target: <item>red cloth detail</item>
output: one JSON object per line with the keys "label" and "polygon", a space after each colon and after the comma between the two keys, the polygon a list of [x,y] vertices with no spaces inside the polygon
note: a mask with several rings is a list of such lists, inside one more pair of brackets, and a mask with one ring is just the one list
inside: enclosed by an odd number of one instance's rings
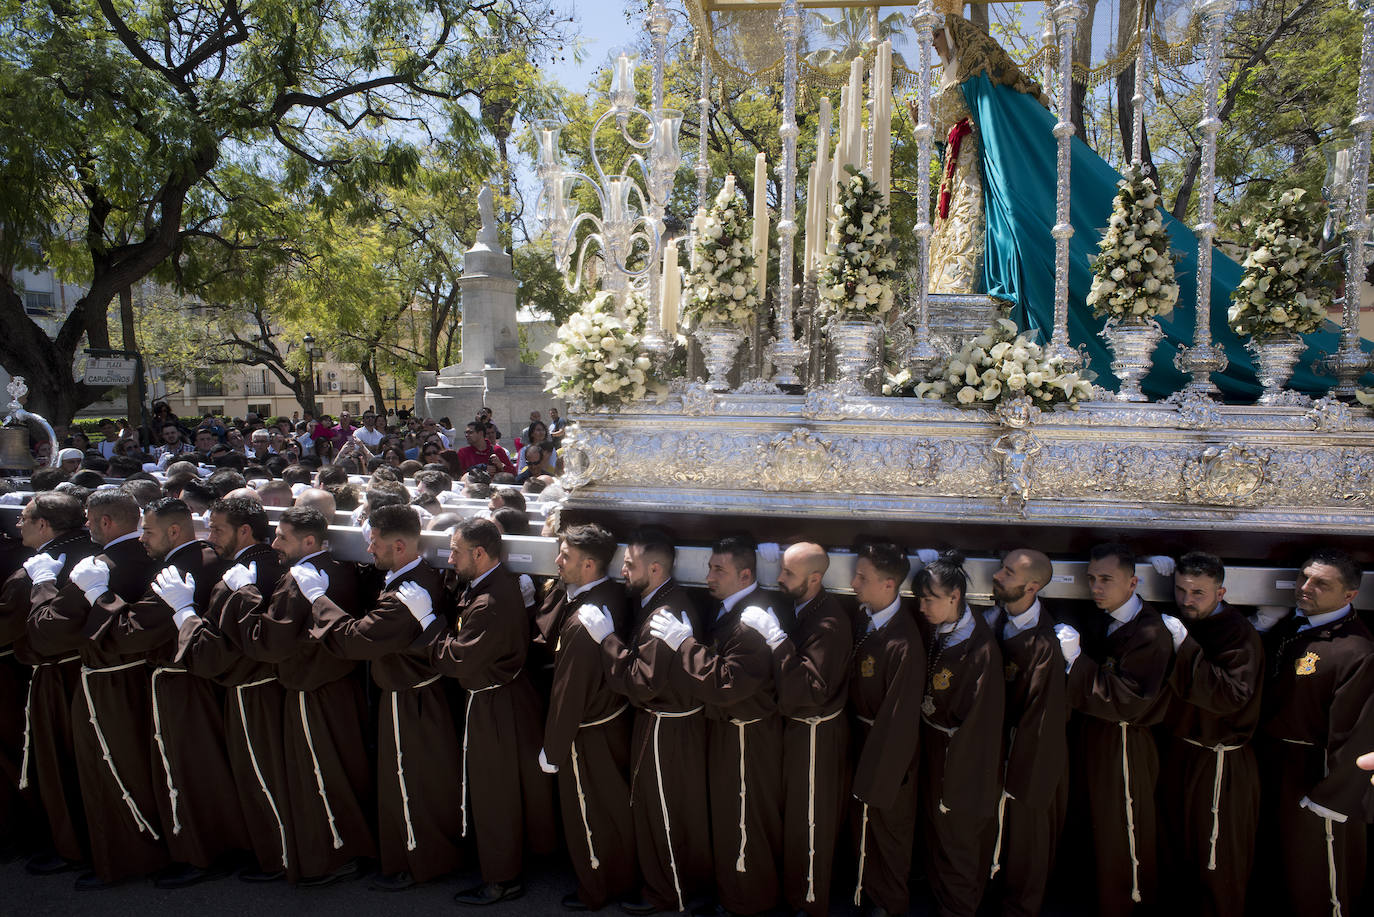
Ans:
{"label": "red cloth detail", "polygon": [[947,137],[944,174],[938,198],[938,214],[941,219],[948,219],[948,212],[951,195],[949,185],[953,177],[962,140],[966,136],[972,132],[972,126],[969,118],[963,118],[950,128]]}

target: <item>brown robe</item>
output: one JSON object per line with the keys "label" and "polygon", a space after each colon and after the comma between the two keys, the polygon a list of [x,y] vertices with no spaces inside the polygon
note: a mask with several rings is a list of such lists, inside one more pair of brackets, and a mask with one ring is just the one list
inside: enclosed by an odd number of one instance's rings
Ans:
{"label": "brown robe", "polygon": [[[177,661],[192,673],[215,681],[226,689],[224,724],[230,765],[252,848],[261,869],[267,873],[284,872],[292,882],[299,878],[288,807],[286,765],[282,743],[285,693],[277,680],[275,666],[253,659],[246,651],[246,623],[255,606],[262,601],[260,590],[232,591],[222,581],[214,585],[206,607],[196,606],[200,617],[187,619],[180,629]],[[266,544],[253,544],[242,550],[229,565],[255,565],[261,591],[272,591],[284,571],[278,553]]]}
{"label": "brown robe", "polygon": [[849,722],[844,711],[854,639],[852,618],[832,595],[823,591],[801,610],[791,635],[773,650],[779,712],[783,717],[783,892],[790,910],[819,916],[829,913],[831,877],[836,842],[849,797],[847,766]]}
{"label": "brown robe", "polygon": [[[51,655],[79,652],[81,656],[81,681],[71,707],[76,758],[94,872],[106,883],[146,875],[168,864],[168,853],[162,836],[153,778],[149,673],[140,654],[129,656],[105,652],[85,637],[92,617],[107,614],[100,604],[92,607],[79,587],[70,582],[57,591],[49,584],[34,588],[35,605],[29,621],[30,642],[38,652]],[[148,588],[157,566],[135,536],[106,547],[99,556],[110,569],[109,592],[125,601],[136,601]]]}
{"label": "brown robe", "polygon": [[926,652],[911,610],[904,603],[880,629],[868,630],[870,620],[865,613],[860,619],[849,682],[849,694],[855,721],[855,749],[851,817],[857,846],[858,878],[853,900],[857,907],[863,897],[892,914],[905,914],[909,905],[908,877],[911,869],[916,813],[915,791],[920,734],[920,712],[925,686]]}
{"label": "brown robe", "polygon": [[549,763],[558,767],[559,798],[566,841],[578,881],[577,897],[593,911],[631,891],[635,884],[635,853],[629,794],[629,751],[631,720],[627,700],[606,685],[599,645],[588,635],[576,612],[585,603],[603,608],[620,632],[624,626],[625,598],[622,586],[608,579],[570,599],[561,583],[548,597],[539,618],[546,644],[553,643],[555,666],[542,746]]}
{"label": "brown robe", "polygon": [[1224,604],[1203,620],[1183,620],[1190,636],[1179,646],[1170,680],[1171,698],[1167,721],[1173,731],[1161,768],[1160,797],[1168,866],[1162,871],[1175,898],[1170,909],[1212,917],[1244,917],[1247,886],[1253,864],[1260,798],[1259,770],[1250,741],[1260,718],[1264,657],[1259,635],[1239,612]]}
{"label": "brown robe", "polygon": [[1005,762],[1000,843],[994,834],[993,844],[999,855],[993,866],[1003,881],[1002,913],[1008,917],[1035,917],[1041,910],[1065,815],[1068,769],[1066,679],[1063,658],[1050,615],[1042,602],[1037,622],[1007,639],[1004,635],[1006,613],[998,608],[991,627],[1001,649],[1006,687],[1003,744]]}
{"label": "brown robe", "polygon": [[19,789],[25,730],[25,713],[32,668],[16,660],[14,653],[15,639],[24,636],[28,611],[29,583],[20,566],[33,553],[17,539],[4,537],[0,539],[0,843],[27,852],[38,849],[42,845],[46,831],[43,817],[36,804],[36,793]]}
{"label": "brown robe", "polygon": [[542,706],[525,669],[530,639],[530,619],[524,607],[516,576],[500,564],[459,595],[454,623],[438,619],[425,633],[434,670],[456,680],[466,693],[464,743],[454,787],[458,795],[461,832],[475,835],[482,876],[486,882],[505,883],[521,878],[525,846],[540,854],[551,852],[557,845],[552,779],[539,768],[538,758],[543,732]]}
{"label": "brown robe", "polygon": [[16,660],[33,666],[27,704],[27,770],[21,754],[21,782],[36,787],[57,854],[71,861],[86,861],[90,849],[76,761],[74,732],[71,711],[73,700],[81,690],[79,654],[70,650],[52,654],[33,648],[26,624],[37,606],[49,602],[68,581],[71,570],[79,560],[96,553],[98,549],[83,529],[54,538],[40,550],[55,558],[67,555],[55,582],[34,587],[22,568],[12,576],[21,578],[12,595],[17,604],[2,613],[17,615],[25,633],[14,641]]}
{"label": "brown robe", "polygon": [[[1335,622],[1297,632],[1297,622],[1291,617],[1277,624],[1270,637],[1275,641],[1264,691],[1261,736],[1255,740],[1264,770],[1264,828],[1258,847],[1272,856],[1260,869],[1277,884],[1266,892],[1286,905],[1285,913],[1300,915],[1331,915],[1334,900],[1339,901],[1342,914],[1353,915],[1361,894],[1366,863],[1369,773],[1358,769],[1354,759],[1374,747],[1374,637],[1353,612]],[[1302,797],[1348,817],[1343,823],[1325,818],[1299,805]]]}
{"label": "brown robe", "polygon": [[447,874],[459,865],[460,804],[459,783],[454,772],[461,751],[448,698],[430,659],[430,643],[422,637],[421,628],[396,592],[404,582],[416,582],[429,593],[441,621],[446,605],[441,574],[422,560],[384,586],[375,606],[358,618],[325,595],[314,601],[312,636],[341,658],[370,661],[373,680],[383,691],[378,741],[378,848],[384,874],[409,873],[419,883]]}
{"label": "brown robe", "polygon": [[[370,823],[375,804],[372,769],[364,736],[367,711],[357,663],[335,655],[309,636],[313,619],[311,606],[290,574],[283,575],[264,603],[256,584],[240,590],[255,605],[246,622],[245,652],[253,659],[275,665],[285,696],[283,745],[287,804],[294,836],[298,874],[305,877],[327,876],[357,857],[376,858],[376,843]],[[358,578],[354,564],[337,561],[328,551],[306,559],[329,577],[327,597],[341,609],[358,607]]]}
{"label": "brown robe", "polygon": [[969,620],[973,629],[965,640],[937,651],[927,670],[928,702],[923,701],[920,750],[921,768],[919,794],[924,824],[929,877],[939,914],[972,917],[978,909],[989,870],[983,841],[995,819],[1000,792],[998,756],[987,752],[1001,745],[1005,702],[1005,677],[999,645],[982,616],[966,610],[957,625]]}
{"label": "brown robe", "polygon": [[663,911],[683,911],[691,899],[707,890],[712,874],[706,759],[706,722],[702,706],[689,691],[675,654],[648,630],[651,619],[660,609],[678,618],[687,613],[695,636],[704,634],[700,611],[682,586],[669,579],[654,594],[634,601],[635,617],[629,646],[614,632],[601,643],[603,665],[608,686],[627,697],[636,708],[632,743],[631,808],[644,900]]}
{"label": "brown robe", "polygon": [[1151,904],[1155,898],[1157,829],[1154,799],[1159,767],[1157,749],[1150,727],[1161,721],[1167,706],[1167,680],[1173,654],[1172,639],[1157,611],[1145,602],[1136,616],[1093,647],[1086,644],[1068,674],[1067,693],[1072,706],[1086,714],[1082,723],[1081,740],[1097,867],[1096,876],[1099,913],[1107,917],[1132,913],[1137,903]]}
{"label": "brown robe", "polygon": [[[172,610],[150,589],[136,601],[128,602],[112,591],[101,596],[87,622],[87,638],[98,652],[129,658],[144,656],[151,671],[149,687],[153,734],[149,744],[161,834],[174,861],[205,869],[232,852],[250,849],[248,834],[237,793],[227,791],[233,784],[224,732],[224,704],[221,690],[213,682],[187,672],[184,666],[173,663],[178,637]],[[195,579],[195,607],[206,608],[223,566],[209,543],[192,540],[171,551],[163,564]]]}

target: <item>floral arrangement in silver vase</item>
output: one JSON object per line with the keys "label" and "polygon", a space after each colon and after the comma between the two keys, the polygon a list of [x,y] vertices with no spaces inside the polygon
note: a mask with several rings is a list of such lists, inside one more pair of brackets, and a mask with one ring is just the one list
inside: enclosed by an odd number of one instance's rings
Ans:
{"label": "floral arrangement in silver vase", "polygon": [[590,407],[611,406],[644,398],[652,387],[651,358],[641,350],[642,315],[636,320],[633,308],[629,317],[616,315],[616,294],[603,290],[590,299],[558,329],[558,340],[544,349],[550,358],[543,368],[550,375],[545,389],[570,400],[583,402]]}
{"label": "floral arrangement in silver vase", "polygon": [[1018,333],[1015,323],[1006,318],[999,318],[991,327],[968,342],[942,366],[932,371],[929,379],[914,386],[917,397],[949,400],[964,406],[994,406],[1005,400],[1025,396],[1038,408],[1063,403],[1075,407],[1082,400],[1091,399],[1092,387],[1088,378],[1066,366],[1063,358],[1047,355],[1043,347],[1028,335]]}
{"label": "floral arrangement in silver vase", "polygon": [[1100,252],[1093,260],[1094,277],[1086,301],[1097,317],[1114,318],[1123,323],[1140,322],[1171,313],[1179,295],[1169,237],[1159,208],[1160,198],[1154,182],[1146,176],[1140,166],[1131,164],[1120,182],[1107,228],[1099,245]]}
{"label": "floral arrangement in silver vase", "polygon": [[890,208],[884,203],[882,194],[869,176],[848,165],[850,177],[841,187],[830,219],[825,252],[817,280],[820,314],[842,320],[880,320],[896,308],[897,262],[889,247],[892,241]]}
{"label": "floral arrangement in silver vase", "polygon": [[1304,189],[1289,189],[1270,202],[1252,228],[1252,243],[1242,264],[1244,271],[1228,312],[1228,321],[1232,330],[1261,342],[1278,337],[1310,333],[1320,328],[1331,304],[1335,283],[1334,269],[1322,256],[1319,244],[1321,217],[1319,203],[1305,201]]}
{"label": "floral arrangement in silver vase", "polygon": [[743,198],[736,194],[734,175],[729,175],[709,209],[698,215],[693,224],[695,243],[689,268],[684,277],[684,289],[688,300],[682,310],[684,322],[691,329],[719,323],[739,328],[751,327],[758,301],[754,279],[755,263],[752,248],[753,221],[747,214]]}

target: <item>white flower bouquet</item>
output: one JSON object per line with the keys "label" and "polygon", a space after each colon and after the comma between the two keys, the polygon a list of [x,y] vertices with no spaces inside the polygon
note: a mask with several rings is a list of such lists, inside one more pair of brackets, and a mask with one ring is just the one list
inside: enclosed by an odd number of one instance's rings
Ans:
{"label": "white flower bouquet", "polygon": [[698,214],[693,226],[696,241],[692,261],[684,277],[684,290],[687,300],[682,311],[684,323],[691,328],[718,323],[740,328],[751,326],[758,302],[754,277],[755,263],[752,248],[753,220],[747,216],[743,199],[735,193],[734,176],[728,176],[724,186],[707,211]]}
{"label": "white flower bouquet", "polygon": [[1091,383],[1079,373],[1066,367],[1062,359],[1046,355],[1042,346],[1025,334],[1018,334],[1015,322],[1000,317],[992,326],[966,343],[961,351],[950,358],[945,365],[932,371],[929,379],[914,386],[917,397],[949,400],[965,406],[994,406],[1005,400],[1026,394],[1037,408],[1060,403],[1075,406],[1092,395]]}
{"label": "white flower bouquet", "polygon": [[1335,284],[1332,267],[1322,256],[1319,246],[1319,205],[1304,201],[1304,189],[1291,189],[1284,192],[1265,209],[1254,227],[1253,240],[1243,264],[1244,273],[1237,289],[1233,291],[1228,316],[1230,327],[1237,333],[1262,341],[1281,336],[1310,333],[1321,327],[1331,303]]}
{"label": "white flower bouquet", "polygon": [[1093,260],[1094,277],[1086,301],[1097,317],[1115,318],[1122,322],[1137,322],[1171,313],[1179,295],[1169,237],[1159,208],[1160,198],[1155,185],[1138,166],[1131,165],[1120,182],[1107,228],[1099,244],[1099,253]]}
{"label": "white flower bouquet", "polygon": [[841,188],[830,219],[825,254],[817,281],[820,308],[823,314],[849,320],[882,319],[895,308],[895,290],[897,282],[897,261],[889,249],[892,238],[890,209],[884,203],[882,194],[866,174],[848,165],[850,177]]}
{"label": "white flower bouquet", "polygon": [[615,295],[604,290],[584,304],[558,331],[558,340],[544,349],[551,358],[543,367],[550,377],[545,389],[568,399],[585,401],[589,406],[607,406],[645,398],[651,383],[651,361],[640,349],[641,336],[634,327],[634,317],[622,318],[614,314]]}

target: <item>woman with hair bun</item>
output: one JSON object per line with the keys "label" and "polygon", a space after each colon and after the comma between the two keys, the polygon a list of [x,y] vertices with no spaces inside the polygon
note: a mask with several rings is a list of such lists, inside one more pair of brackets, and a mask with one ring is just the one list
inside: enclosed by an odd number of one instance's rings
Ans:
{"label": "woman with hair bun", "polygon": [[927,867],[939,915],[975,915],[988,873],[986,838],[995,820],[1000,791],[999,754],[1005,699],[1005,687],[1000,648],[982,616],[973,614],[965,602],[968,582],[961,553],[947,552],[917,572],[913,584],[921,618],[928,627],[926,687],[921,713],[919,804],[926,837]]}

